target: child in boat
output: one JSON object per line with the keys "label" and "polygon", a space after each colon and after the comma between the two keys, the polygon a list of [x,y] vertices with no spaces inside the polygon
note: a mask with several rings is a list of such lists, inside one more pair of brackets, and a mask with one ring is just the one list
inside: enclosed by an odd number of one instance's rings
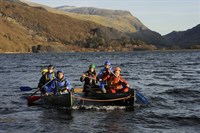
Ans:
{"label": "child in boat", "polygon": [[51,84],[49,84],[44,87],[46,91],[45,95],[60,95],[70,93],[68,92],[72,90],[72,88],[69,82],[65,77],[63,72],[61,71],[57,71],[57,75],[55,79],[53,80]]}
{"label": "child in boat", "polygon": [[128,92],[129,90],[129,85],[127,81],[120,76],[121,71],[120,67],[116,67],[113,72],[109,71],[108,71],[102,75],[102,79],[103,81],[107,81],[107,85],[106,88],[108,93],[113,93],[124,92]]}
{"label": "child in boat", "polygon": [[89,92],[95,92],[98,88],[99,90],[99,86],[97,85],[96,84],[97,81],[96,78],[97,75],[95,70],[96,66],[93,64],[92,63],[89,67],[89,70],[83,73],[81,77],[80,76],[80,81],[83,82],[84,82],[83,91],[85,94],[86,97],[88,93]]}
{"label": "child in boat", "polygon": [[106,93],[106,88],[105,90],[106,82],[105,80],[102,80],[102,75],[106,74],[104,73],[109,73],[109,71],[112,71],[112,66],[110,62],[109,61],[105,61],[104,66],[104,68],[99,72],[97,77],[100,82],[100,88],[103,93]]}
{"label": "child in boat", "polygon": [[41,77],[39,82],[38,85],[38,90],[40,90],[42,94],[45,94],[46,92],[43,86],[46,84],[48,84],[48,81],[50,83],[55,77],[54,70],[54,66],[53,65],[49,65],[48,68],[47,72],[46,70],[44,71],[42,71],[42,77]]}

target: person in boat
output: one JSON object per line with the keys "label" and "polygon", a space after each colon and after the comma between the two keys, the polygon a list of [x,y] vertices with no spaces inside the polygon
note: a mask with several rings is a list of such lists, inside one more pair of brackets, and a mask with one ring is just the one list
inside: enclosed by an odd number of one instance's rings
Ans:
{"label": "person in boat", "polygon": [[44,74],[42,76],[39,81],[38,85],[38,89],[40,90],[42,94],[45,94],[45,90],[43,86],[49,82],[49,83],[55,78],[54,67],[53,65],[49,65],[48,67],[48,71]]}
{"label": "person in boat", "polygon": [[85,94],[86,97],[88,93],[89,92],[95,92],[98,88],[99,90],[99,86],[95,84],[97,83],[97,80],[96,79],[97,75],[95,70],[96,66],[93,64],[92,63],[89,67],[89,70],[83,73],[81,77],[80,76],[80,81],[83,82],[84,82],[83,91]]}
{"label": "person in boat", "polygon": [[65,78],[64,73],[61,71],[57,71],[57,75],[55,79],[50,83],[52,84],[48,84],[44,87],[46,91],[45,95],[60,95],[69,93],[72,89],[72,88],[69,81]]}
{"label": "person in boat", "polygon": [[45,68],[43,69],[42,70],[42,75],[44,75],[49,71],[47,70],[49,69]]}
{"label": "person in boat", "polygon": [[121,77],[121,74],[120,76],[121,71],[120,67],[116,67],[113,72],[107,72],[102,75],[102,79],[103,81],[107,81],[107,84],[106,89],[108,93],[113,93],[128,92],[129,90],[129,85],[127,81]]}
{"label": "person in boat", "polygon": [[102,80],[102,75],[104,75],[106,73],[110,73],[111,70],[112,72],[112,67],[111,62],[107,61],[105,61],[104,66],[104,67],[98,74],[97,78],[100,83],[100,88],[103,93],[106,93],[106,89],[105,88],[106,84],[106,80]]}

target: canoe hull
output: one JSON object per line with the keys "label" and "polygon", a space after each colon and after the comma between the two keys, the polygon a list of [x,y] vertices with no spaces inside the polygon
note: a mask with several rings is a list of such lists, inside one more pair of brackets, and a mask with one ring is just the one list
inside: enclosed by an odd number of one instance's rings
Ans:
{"label": "canoe hull", "polygon": [[[64,107],[71,108],[74,104],[75,99],[74,98],[71,93],[62,95],[57,95],[41,96],[32,96],[27,99],[28,101],[28,106],[38,105],[45,106],[51,106]],[[39,98],[36,97],[41,97]]]}
{"label": "canoe hull", "polygon": [[74,100],[72,96],[72,94],[66,94],[62,95],[58,95],[48,96],[43,96],[41,99],[41,103],[44,105],[54,106],[63,107],[71,108],[74,104]]}
{"label": "canoe hull", "polygon": [[135,96],[135,91],[129,91],[131,92],[123,93],[98,93],[88,94],[88,96],[83,98],[86,98],[82,100],[84,101],[84,105],[88,100],[91,104],[91,102],[95,104],[94,105],[98,104],[99,105],[111,105],[128,106],[134,106],[135,104],[136,99]]}

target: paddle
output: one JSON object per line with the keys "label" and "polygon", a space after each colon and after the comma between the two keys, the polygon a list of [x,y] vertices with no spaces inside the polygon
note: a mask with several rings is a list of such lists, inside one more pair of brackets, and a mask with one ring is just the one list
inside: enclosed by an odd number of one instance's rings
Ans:
{"label": "paddle", "polygon": [[[144,104],[148,104],[149,103],[147,99],[139,92],[136,90],[136,99],[139,101]],[[114,76],[118,78],[112,71],[111,72]],[[120,78],[119,80],[122,82],[123,82]]]}
{"label": "paddle", "polygon": [[22,91],[32,91],[30,90],[35,89],[37,88],[33,88],[26,86],[21,86],[20,89]]}
{"label": "paddle", "polygon": [[147,99],[139,92],[136,90],[136,99],[143,103],[144,104],[148,104],[149,103]]}
{"label": "paddle", "polygon": [[88,78],[91,79],[96,80],[96,78],[88,76],[83,76]]}
{"label": "paddle", "polygon": [[[41,97],[42,96],[32,96],[34,95],[39,91],[41,90],[39,89],[38,89],[27,98],[28,104],[29,105],[30,105],[35,101],[39,100]],[[53,81],[53,79],[49,81],[40,88],[43,88],[44,87],[52,81]]]}

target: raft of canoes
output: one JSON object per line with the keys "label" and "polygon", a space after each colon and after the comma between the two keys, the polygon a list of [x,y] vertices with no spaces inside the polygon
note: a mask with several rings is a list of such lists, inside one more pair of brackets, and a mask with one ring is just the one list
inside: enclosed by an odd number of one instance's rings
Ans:
{"label": "raft of canoes", "polygon": [[136,97],[136,93],[135,91],[131,89],[129,92],[123,93],[98,93],[100,92],[94,93],[89,93],[88,96],[84,96],[84,94],[83,94],[81,89],[74,89],[74,92],[71,92],[67,94],[61,95],[55,95],[43,96],[39,96],[35,95],[28,97],[27,102],[28,100],[28,105],[40,104],[42,105],[55,106],[71,108],[72,107],[75,105],[83,105],[89,103],[95,105],[99,105],[97,104],[104,105],[110,105],[129,106],[133,106],[135,105]]}

